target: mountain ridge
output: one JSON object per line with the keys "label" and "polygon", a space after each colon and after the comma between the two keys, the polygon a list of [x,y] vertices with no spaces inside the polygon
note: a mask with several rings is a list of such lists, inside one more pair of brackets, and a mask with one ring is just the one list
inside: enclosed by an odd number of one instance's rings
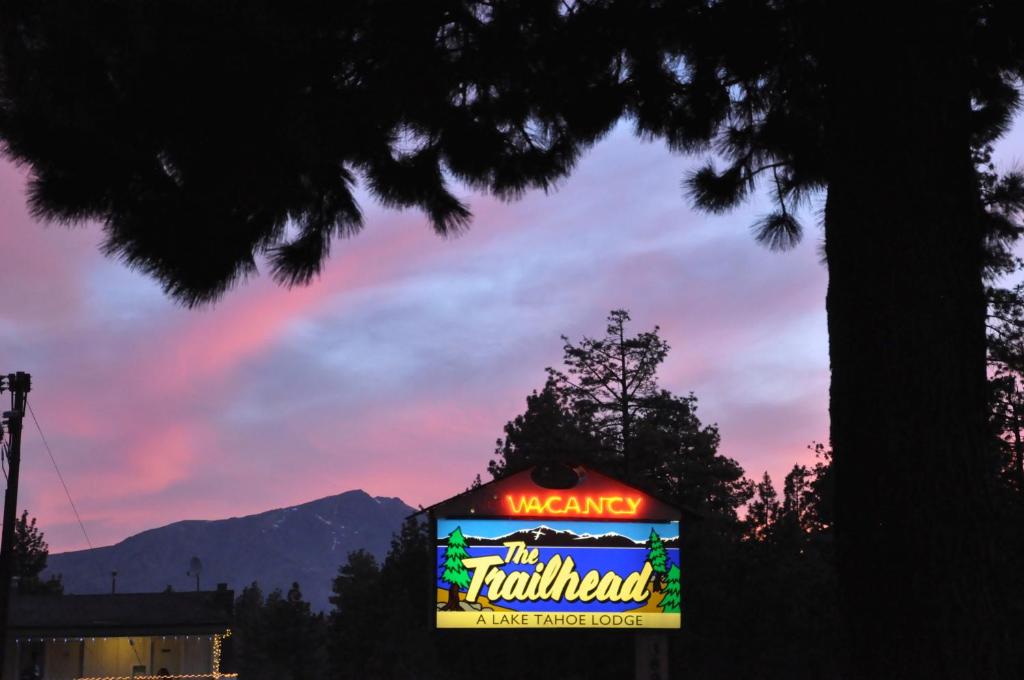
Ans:
{"label": "mountain ridge", "polygon": [[315,610],[328,609],[331,581],[351,551],[363,548],[382,561],[390,545],[391,537],[415,509],[395,497],[371,496],[360,488],[287,507],[272,509],[253,514],[212,520],[198,519],[181,520],[134,534],[115,544],[97,548],[51,554],[45,574],[60,574],[67,592],[84,594],[111,592],[111,572],[117,570],[117,592],[155,592],[170,587],[178,591],[195,589],[195,578],[186,574],[191,556],[197,556],[204,562],[199,585],[206,590],[223,581],[236,591],[256,580],[265,594],[278,587],[286,591],[295,580]]}

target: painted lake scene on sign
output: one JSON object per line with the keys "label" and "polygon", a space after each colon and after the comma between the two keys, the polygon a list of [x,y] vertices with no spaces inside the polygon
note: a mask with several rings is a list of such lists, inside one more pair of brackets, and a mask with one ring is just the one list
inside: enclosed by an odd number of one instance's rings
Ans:
{"label": "painted lake scene on sign", "polygon": [[484,628],[534,627],[629,628],[676,628],[680,626],[678,522],[617,522],[484,519],[439,519],[437,525],[437,627]]}

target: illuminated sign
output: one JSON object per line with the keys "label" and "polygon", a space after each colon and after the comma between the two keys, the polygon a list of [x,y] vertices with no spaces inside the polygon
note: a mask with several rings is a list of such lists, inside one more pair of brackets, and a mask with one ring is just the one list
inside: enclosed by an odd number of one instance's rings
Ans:
{"label": "illuminated sign", "polygon": [[575,628],[662,629],[680,627],[680,510],[615,478],[585,466],[553,463],[529,468],[474,488],[425,509],[433,521],[436,556],[434,583],[437,627],[494,629]]}
{"label": "illuminated sign", "polygon": [[[437,523],[437,627],[446,628],[678,628],[680,624],[679,521],[604,521],[589,519],[538,520],[521,518],[438,518]],[[639,495],[581,497],[553,494],[509,498],[508,504],[521,503],[524,510],[531,497],[552,515],[566,515],[572,498],[580,516],[590,508],[597,514],[636,513],[642,502]]]}

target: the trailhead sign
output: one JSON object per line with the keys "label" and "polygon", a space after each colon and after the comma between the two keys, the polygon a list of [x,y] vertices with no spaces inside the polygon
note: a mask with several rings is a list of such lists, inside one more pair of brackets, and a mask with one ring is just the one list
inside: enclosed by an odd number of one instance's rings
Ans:
{"label": "the trailhead sign", "polygon": [[437,568],[436,579],[436,623],[438,628],[594,628],[661,629],[680,628],[679,511],[637,489],[590,469],[576,466],[559,488],[553,488],[546,471],[531,469],[469,491],[427,509],[435,523]]}

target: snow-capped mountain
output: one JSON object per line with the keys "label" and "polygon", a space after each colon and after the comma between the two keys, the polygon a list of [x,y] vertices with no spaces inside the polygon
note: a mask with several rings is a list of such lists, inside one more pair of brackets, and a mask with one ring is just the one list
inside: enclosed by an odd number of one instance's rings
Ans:
{"label": "snow-capped mountain", "polygon": [[[468,546],[484,546],[501,545],[506,542],[515,541],[522,541],[531,546],[556,547],[586,546],[591,547],[644,547],[647,541],[637,541],[616,532],[608,532],[600,534],[583,533],[579,534],[570,530],[557,530],[542,524],[535,527],[492,538],[466,535],[465,539]],[[666,547],[678,547],[678,537],[662,538]],[[438,537],[440,543],[445,544],[446,537]]]}
{"label": "snow-capped mountain", "polygon": [[66,593],[110,593],[112,571],[117,570],[117,592],[160,592],[168,586],[180,591],[195,589],[195,578],[186,574],[192,556],[202,559],[201,588],[212,589],[220,582],[238,591],[256,580],[265,593],[277,588],[288,589],[295,580],[315,609],[327,609],[332,579],[351,551],[362,548],[383,560],[394,532],[398,531],[405,517],[416,511],[397,498],[372,497],[359,489],[295,506],[242,517],[219,520],[187,520],[143,532],[112,546],[50,555],[47,573],[61,574]]}

